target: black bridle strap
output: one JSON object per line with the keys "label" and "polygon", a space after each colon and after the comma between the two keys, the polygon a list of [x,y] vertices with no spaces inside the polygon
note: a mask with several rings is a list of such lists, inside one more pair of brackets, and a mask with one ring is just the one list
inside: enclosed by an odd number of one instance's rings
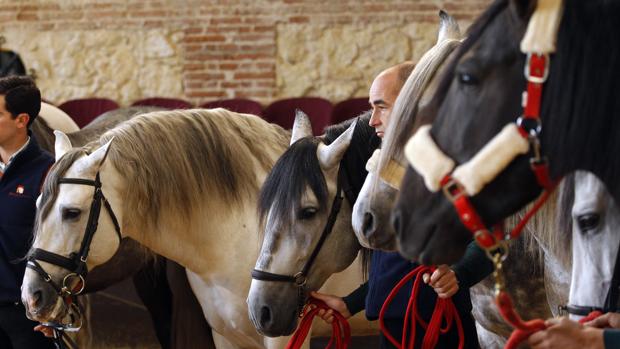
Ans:
{"label": "black bridle strap", "polygon": [[101,210],[102,201],[114,225],[119,241],[122,239],[119,223],[109,203],[101,190],[102,183],[98,172],[94,180],[76,178],[60,178],[57,184],[72,184],[92,186],[95,188],[91,205],[88,219],[80,249],[77,253],[73,253],[68,257],[37,248],[31,253],[28,259],[27,267],[38,273],[45,281],[49,283],[62,295],[62,289],[66,286],[63,281],[62,288],[52,281],[50,276],[40,264],[38,261],[46,262],[61,267],[70,271],[83,278],[88,272],[86,262],[94,235],[96,233]]}
{"label": "black bridle strap", "polygon": [[331,232],[335,223],[343,201],[343,187],[347,187],[345,177],[341,167],[338,173],[337,186],[336,192],[327,222],[316,245],[301,271],[292,276],[276,274],[255,269],[252,270],[251,275],[253,279],[264,281],[285,282],[292,282],[296,284],[300,287],[304,285],[309,272],[324,243]]}

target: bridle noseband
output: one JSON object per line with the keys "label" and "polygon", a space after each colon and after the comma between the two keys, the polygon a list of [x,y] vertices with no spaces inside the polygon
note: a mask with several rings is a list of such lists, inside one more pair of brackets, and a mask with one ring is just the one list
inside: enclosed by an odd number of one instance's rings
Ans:
{"label": "bridle noseband", "polygon": [[[120,226],[111,206],[105,197],[101,189],[102,185],[98,171],[94,180],[83,179],[79,178],[60,178],[57,184],[71,184],[93,186],[94,192],[84,236],[79,251],[72,253],[67,257],[52,252],[37,248],[32,251],[28,257],[27,267],[35,271],[43,280],[51,285],[55,289],[57,293],[70,308],[77,312],[78,318],[80,314],[79,308],[76,306],[75,297],[81,293],[85,287],[85,278],[88,272],[86,263],[94,235],[97,231],[102,202],[114,225],[120,243],[122,238]],[[39,261],[46,262],[61,267],[71,272],[63,277],[61,286],[57,284],[41,265]],[[76,331],[80,327],[76,328],[70,325],[52,323],[48,325],[58,331],[63,330],[71,330]]]}
{"label": "bridle noseband", "polygon": [[[338,174],[336,194],[326,223],[317,243],[301,271],[293,275],[285,275],[272,273],[256,269],[252,270],[251,275],[253,279],[262,281],[283,282],[291,282],[298,288],[298,312],[301,316],[306,299],[306,288],[307,278],[311,268],[327,238],[331,232],[335,223],[343,201],[344,197],[343,193],[347,194],[351,193],[341,165]],[[350,200],[349,195],[346,196]]]}

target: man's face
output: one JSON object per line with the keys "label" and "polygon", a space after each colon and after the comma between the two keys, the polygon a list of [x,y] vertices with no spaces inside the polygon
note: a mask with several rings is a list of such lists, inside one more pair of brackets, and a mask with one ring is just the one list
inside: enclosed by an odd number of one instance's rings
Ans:
{"label": "man's face", "polygon": [[0,147],[11,144],[16,137],[27,128],[28,117],[23,114],[19,114],[21,115],[14,119],[10,112],[6,110],[5,99],[5,95],[0,95]]}
{"label": "man's face", "polygon": [[369,95],[369,102],[372,107],[372,115],[368,125],[375,128],[376,135],[382,138],[387,127],[392,109],[400,90],[400,84],[396,70],[393,70],[382,73],[375,78],[370,88]]}

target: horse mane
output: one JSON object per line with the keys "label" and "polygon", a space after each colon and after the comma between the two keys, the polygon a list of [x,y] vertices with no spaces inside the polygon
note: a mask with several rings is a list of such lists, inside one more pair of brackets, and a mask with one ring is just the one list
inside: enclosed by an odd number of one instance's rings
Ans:
{"label": "horse mane", "polygon": [[566,0],[564,7],[564,12],[558,35],[556,53],[551,60],[550,75],[545,87],[542,109],[543,133],[543,146],[550,159],[552,175],[556,177],[581,168],[594,173],[606,184],[616,201],[620,200],[620,187],[617,180],[620,175],[620,163],[616,159],[616,151],[620,150],[620,102],[616,96],[620,86],[620,71],[616,65],[620,55],[620,35],[617,29],[617,20],[620,16],[620,2],[606,0],[592,1]]}
{"label": "horse mane", "polygon": [[67,135],[71,141],[73,147],[80,147],[85,145],[91,141],[96,139],[106,131],[115,127],[120,123],[128,120],[138,115],[145,113],[157,111],[162,111],[166,110],[165,108],[150,106],[131,106],[117,109],[106,112],[98,116],[90,123],[80,130]]}
{"label": "horse mane", "polygon": [[132,214],[126,216],[128,224],[145,234],[152,231],[158,231],[158,223],[165,218],[186,222],[216,196],[219,204],[230,207],[242,203],[243,199],[254,196],[258,187],[254,170],[256,164],[269,171],[272,161],[269,151],[278,152],[288,144],[288,133],[278,126],[270,124],[255,116],[235,113],[222,109],[193,109],[189,110],[161,111],[139,115],[102,135],[98,141],[92,142],[82,148],[73,149],[62,157],[52,168],[44,184],[39,221],[44,219],[57,196],[58,180],[77,159],[114,138],[106,159],[123,175],[125,190],[122,199],[126,211]]}
{"label": "horse mane", "polygon": [[[399,159],[403,158],[403,149],[407,141],[419,124],[416,120],[421,101],[424,96],[426,91],[442,64],[460,43],[460,41],[452,39],[448,39],[438,43],[423,55],[406,81],[401,90],[396,100],[384,139],[378,165],[379,170],[387,167],[386,166],[391,159]],[[379,176],[375,176],[375,181],[379,180]]]}

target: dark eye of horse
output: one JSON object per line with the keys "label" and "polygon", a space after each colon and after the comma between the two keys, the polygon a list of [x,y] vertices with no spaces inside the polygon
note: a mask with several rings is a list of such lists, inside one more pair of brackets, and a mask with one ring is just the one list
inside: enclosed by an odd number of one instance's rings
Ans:
{"label": "dark eye of horse", "polygon": [[577,222],[581,231],[584,233],[594,229],[598,227],[600,220],[600,215],[595,213],[591,213],[587,214],[581,215],[577,217]]}
{"label": "dark eye of horse", "polygon": [[81,210],[80,209],[70,208],[66,208],[68,209],[63,209],[62,214],[63,221],[64,220],[74,220],[78,219],[81,214]]}
{"label": "dark eye of horse", "polygon": [[300,220],[307,220],[311,219],[315,216],[318,211],[318,209],[313,207],[304,207],[306,208],[302,208],[299,212],[298,217]]}
{"label": "dark eye of horse", "polygon": [[462,84],[467,85],[474,85],[478,83],[478,79],[474,76],[468,73],[458,73],[457,77],[459,82]]}

